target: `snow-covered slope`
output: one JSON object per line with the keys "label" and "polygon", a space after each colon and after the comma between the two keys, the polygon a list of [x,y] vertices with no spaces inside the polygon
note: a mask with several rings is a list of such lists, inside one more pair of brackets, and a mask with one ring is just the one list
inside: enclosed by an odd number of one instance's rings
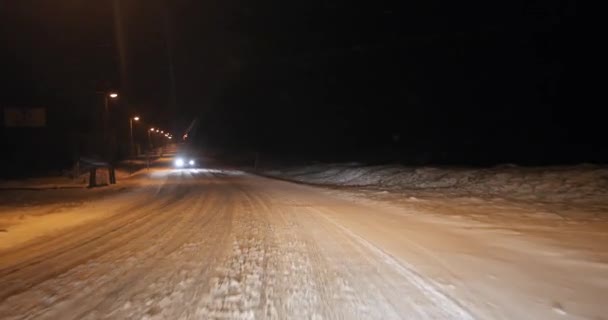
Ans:
{"label": "snow-covered slope", "polygon": [[440,189],[444,192],[459,195],[492,196],[510,198],[558,201],[595,200],[608,200],[608,167],[585,165],[562,167],[535,167],[501,166],[490,168],[455,168],[409,167],[395,165],[365,166],[352,164],[320,164],[308,166],[293,167],[264,171],[266,175],[313,184],[364,187],[395,191],[429,191]]}

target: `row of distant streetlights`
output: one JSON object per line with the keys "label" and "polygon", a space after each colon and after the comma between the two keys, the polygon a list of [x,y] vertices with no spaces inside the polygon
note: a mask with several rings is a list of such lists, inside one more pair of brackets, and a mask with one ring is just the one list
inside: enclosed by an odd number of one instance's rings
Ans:
{"label": "row of distant streetlights", "polygon": [[149,129],[148,133],[157,133],[163,135],[167,138],[171,140],[173,136],[168,132],[165,133],[164,131],[153,127]]}
{"label": "row of distant streetlights", "polygon": [[[157,133],[163,135],[168,139],[171,140],[173,136],[168,132],[163,131],[158,128],[151,127],[148,131],[148,141],[151,147],[152,144],[151,139],[151,133]],[[134,153],[134,148],[133,127],[133,121],[138,122],[141,118],[138,116],[133,116],[129,118],[130,130],[130,148],[132,153]],[[109,103],[109,99],[116,99],[120,96],[115,92],[110,92],[105,95],[104,104],[106,115],[107,120],[109,110],[108,107]]]}

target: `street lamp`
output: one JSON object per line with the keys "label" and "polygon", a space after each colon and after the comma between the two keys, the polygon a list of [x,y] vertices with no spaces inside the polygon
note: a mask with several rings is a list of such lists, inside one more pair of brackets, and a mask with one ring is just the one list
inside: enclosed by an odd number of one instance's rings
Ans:
{"label": "street lamp", "polygon": [[139,116],[135,116],[130,118],[130,144],[132,157],[135,153],[134,145],[133,132],[133,121],[138,121],[140,120]]}
{"label": "street lamp", "polygon": [[153,147],[152,141],[151,138],[151,132],[155,132],[155,128],[149,128],[151,129],[147,131],[148,136],[149,148],[150,149],[154,148]]}
{"label": "street lamp", "polygon": [[118,97],[118,93],[112,92],[104,94],[104,110],[106,113],[106,117],[108,113],[109,111],[109,100],[112,99],[117,99]]}
{"label": "street lamp", "polygon": [[97,92],[103,94],[104,99],[103,122],[103,138],[104,150],[105,156],[107,156],[110,162],[111,154],[109,143],[110,145],[110,135],[109,131],[110,128],[109,123],[110,119],[109,110],[109,104],[110,100],[116,100],[118,97],[118,93],[114,92]]}
{"label": "street lamp", "polygon": [[108,92],[110,93],[104,93],[104,133],[106,136],[105,140],[106,139],[107,139],[109,124],[109,100],[113,98],[113,100],[118,98],[118,93],[112,92]]}

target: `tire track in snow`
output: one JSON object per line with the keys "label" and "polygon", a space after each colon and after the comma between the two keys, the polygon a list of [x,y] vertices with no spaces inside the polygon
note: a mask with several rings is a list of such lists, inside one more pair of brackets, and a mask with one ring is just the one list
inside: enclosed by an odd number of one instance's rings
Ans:
{"label": "tire track in snow", "polygon": [[294,318],[299,319],[322,319],[323,309],[323,302],[327,300],[315,276],[310,253],[310,249],[302,237],[299,227],[294,220],[287,216],[285,210],[292,208],[279,205],[264,193],[254,189],[247,193],[253,203],[257,205],[265,215],[266,221],[270,222],[270,229],[272,237],[268,240],[267,281],[265,280],[263,317],[270,319]]}
{"label": "tire track in snow", "polygon": [[285,221],[276,208],[270,207],[271,203],[254,190],[235,186],[239,192],[238,204],[234,217],[232,254],[218,270],[217,276],[212,279],[208,295],[204,299],[195,316],[206,319],[284,319],[288,318],[303,319],[322,319],[317,307],[319,300],[312,270],[305,248],[305,243],[295,237],[294,226]]}
{"label": "tire track in snow", "polygon": [[[120,307],[127,305],[132,306],[130,316],[138,316],[157,313],[151,310],[162,310],[162,308],[154,309],[159,305],[164,305],[156,300],[165,298],[171,294],[156,293],[168,289],[163,286],[169,282],[163,280],[171,275],[171,271],[163,272],[158,271],[165,264],[169,264],[174,272],[176,266],[169,257],[173,253],[177,252],[188,240],[192,240],[195,233],[205,230],[210,222],[216,218],[215,210],[222,203],[206,197],[190,200],[187,208],[174,212],[177,216],[184,215],[180,220],[167,223],[171,227],[162,233],[160,237],[151,241],[147,239],[137,239],[141,244],[134,244],[141,247],[145,246],[142,242],[151,243],[148,247],[140,251],[135,251],[133,256],[126,259],[126,264],[122,268],[128,270],[103,284],[94,292],[104,298],[92,306],[87,306],[86,310],[74,318],[81,319],[92,317],[97,319],[102,317],[106,318],[125,317],[122,313],[112,316],[112,311],[122,311]],[[136,302],[130,298],[146,283],[145,297]],[[138,313],[135,307],[144,304],[144,310]],[[210,212],[201,216],[196,214],[201,211]],[[75,308],[70,308],[69,313],[74,314]],[[145,303],[138,303],[145,299]],[[128,301],[123,300],[128,297]]]}
{"label": "tire track in snow", "polygon": [[397,305],[395,300],[399,300],[409,292],[395,288],[394,279],[384,265],[378,265],[376,259],[369,259],[369,254],[360,250],[360,246],[354,242],[331,224],[325,223],[311,207],[298,207],[295,212],[294,218],[302,228],[305,236],[313,242],[311,249],[311,256],[314,262],[314,268],[313,273],[329,295],[324,297],[328,306],[324,312],[329,318],[348,319],[403,319],[402,315],[407,315],[415,320],[420,313],[413,312],[411,308],[404,308]]}
{"label": "tire track in snow", "polygon": [[138,317],[151,319],[184,318],[188,315],[188,306],[193,305],[199,279],[208,277],[207,273],[219,252],[224,231],[227,212],[225,204],[229,203],[228,193],[215,190],[212,194],[199,197],[197,201],[205,200],[203,206],[195,205],[190,209],[189,219],[180,224],[175,226],[176,231],[182,230],[173,238],[167,239],[161,249],[155,250],[154,255],[144,260],[145,265],[136,267],[136,273],[121,281],[122,285],[110,294],[94,308],[77,318],[126,318]]}
{"label": "tire track in snow", "polygon": [[[3,252],[1,255],[5,261],[10,261],[10,264],[0,269],[0,277],[5,277],[12,273],[48,260],[68,250],[72,250],[115,232],[119,232],[121,228],[128,227],[134,223],[142,221],[149,216],[154,214],[156,210],[170,207],[181,199],[182,195],[178,197],[155,198],[151,201],[147,196],[139,203],[120,209],[115,213],[103,220],[104,224],[97,226],[93,229],[88,225],[79,226],[74,229],[54,237],[46,241],[38,241],[24,247],[20,247]],[[78,210],[87,210],[86,206]],[[114,208],[110,207],[106,210],[111,210]],[[0,293],[0,300],[3,298]],[[116,199],[117,202],[122,199]]]}
{"label": "tire track in snow", "polygon": [[[26,269],[13,275],[19,279],[28,279],[30,285],[18,288],[25,296],[16,293],[0,304],[0,311],[4,311],[5,315],[9,314],[6,309],[15,301],[26,301],[27,303],[20,303],[22,310],[12,308],[11,314],[24,314],[33,315],[37,318],[46,313],[51,305],[54,310],[60,310],[62,304],[82,296],[88,299],[99,290],[110,283],[113,277],[125,271],[121,267],[135,262],[136,251],[129,250],[129,246],[136,239],[155,237],[174,226],[174,223],[166,223],[187,204],[185,203],[159,214],[152,215],[151,219],[138,218],[136,222],[129,222],[130,228],[121,228],[119,233],[113,234],[108,238],[99,238],[83,247],[79,246],[75,249],[62,252],[59,256],[52,258],[43,265],[37,266],[32,270]],[[40,269],[48,265],[55,266],[49,270]],[[140,255],[148,251],[143,250]],[[57,290],[62,288],[70,290]],[[153,246],[148,247],[153,250]]]}
{"label": "tire track in snow", "polygon": [[236,199],[239,203],[234,212],[233,227],[232,254],[217,271],[217,275],[210,280],[210,292],[202,299],[202,306],[197,309],[195,315],[200,318],[207,319],[255,319],[255,313],[260,306],[262,293],[262,279],[265,273],[266,248],[265,241],[265,226],[254,215],[253,205],[250,200],[245,197],[241,199]]}
{"label": "tire track in snow", "polygon": [[[64,251],[75,242],[83,243],[98,236],[111,231],[121,225],[125,224],[135,216],[140,215],[144,211],[158,205],[157,200],[151,202],[146,197],[136,203],[125,208],[113,208],[110,204],[107,210],[114,210],[117,212],[107,217],[106,222],[111,222],[103,226],[91,233],[90,226],[80,226],[57,235],[52,238],[45,241],[36,241],[32,243],[3,251],[0,256],[8,264],[0,264],[0,277],[5,276],[15,271],[40,262],[54,256],[59,252]],[[77,209],[80,210],[89,210],[88,205]]]}
{"label": "tire track in snow", "polygon": [[[443,311],[442,319],[453,319],[472,320],[477,319],[472,313],[442,291],[430,280],[419,274],[411,267],[405,266],[390,255],[368,241],[333,220],[320,211],[316,210],[319,214],[317,215],[322,217],[358,243],[372,252],[378,257],[387,265],[394,269],[412,284],[425,296],[430,300],[435,307]],[[427,313],[428,318],[436,318],[435,312]]]}
{"label": "tire track in snow", "polygon": [[[26,293],[33,299],[25,307],[38,300],[49,296],[55,305],[64,300],[63,296],[70,293],[53,289],[63,286],[43,286],[38,289],[33,289],[48,280],[52,283],[68,277],[73,271],[82,272],[89,272],[88,269],[99,271],[103,265],[98,262],[101,257],[107,255],[106,260],[112,259],[105,267],[109,270],[98,279],[99,275],[72,282],[88,290],[97,287],[97,284],[90,281],[106,280],[108,275],[121,270],[114,267],[115,263],[119,265],[133,256],[135,251],[128,250],[128,246],[134,239],[153,238],[174,226],[174,223],[167,223],[167,221],[176,222],[172,213],[179,213],[181,209],[190,205],[185,201],[181,201],[189,192],[190,188],[175,188],[172,199],[162,199],[160,208],[157,201],[149,202],[156,207],[147,206],[145,210],[139,210],[130,215],[130,219],[105,220],[102,226],[89,226],[80,230],[83,234],[92,233],[98,229],[102,229],[102,235],[89,240],[82,244],[77,243],[59,247],[64,250],[40,263],[35,262],[10,274],[10,278],[5,275],[3,280],[12,279],[11,286],[6,286],[0,292],[11,292],[11,298],[6,301],[0,303],[0,309],[6,309],[8,302],[17,300],[20,292]],[[34,307],[44,310],[47,303],[40,303]],[[172,202],[178,204],[171,207]],[[28,279],[26,283],[21,279]],[[119,247],[123,250],[114,250]],[[105,227],[110,226],[110,231]]]}

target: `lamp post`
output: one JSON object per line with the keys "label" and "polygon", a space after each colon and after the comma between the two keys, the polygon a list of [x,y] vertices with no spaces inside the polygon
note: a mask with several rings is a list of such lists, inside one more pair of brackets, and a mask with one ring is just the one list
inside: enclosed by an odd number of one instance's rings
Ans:
{"label": "lamp post", "polygon": [[130,118],[130,144],[131,154],[132,156],[135,155],[134,143],[133,132],[133,121],[138,121],[141,119],[137,116]]}
{"label": "lamp post", "polygon": [[153,147],[152,141],[151,138],[151,132],[155,132],[155,128],[149,128],[151,129],[147,131],[148,136],[149,148],[152,149]]}
{"label": "lamp post", "polygon": [[[110,165],[112,162],[112,149],[110,135],[109,122],[110,118],[109,111],[109,104],[110,100],[114,100],[119,97],[118,93],[114,92],[107,92],[96,92],[103,94],[104,99],[103,122],[103,129],[102,127],[103,134],[102,153]],[[114,167],[111,165],[109,167],[109,184],[116,184],[115,171]],[[90,178],[93,179],[94,177]]]}
{"label": "lamp post", "polygon": [[118,98],[118,93],[114,92],[104,92],[104,109],[103,118],[104,124],[103,122],[104,144],[110,143],[109,142],[109,102],[111,98],[113,100]]}
{"label": "lamp post", "polygon": [[118,93],[114,92],[104,93],[104,111],[106,114],[106,116],[109,112],[109,100],[112,99],[117,99],[118,97]]}

